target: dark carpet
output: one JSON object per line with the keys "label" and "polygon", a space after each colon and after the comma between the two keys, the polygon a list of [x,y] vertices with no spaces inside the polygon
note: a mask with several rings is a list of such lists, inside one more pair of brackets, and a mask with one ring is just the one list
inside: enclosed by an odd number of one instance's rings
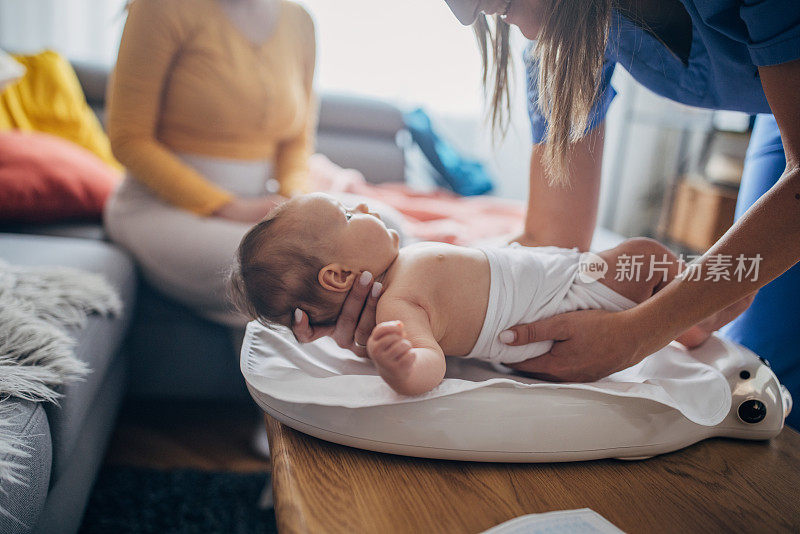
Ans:
{"label": "dark carpet", "polygon": [[269,475],[263,474],[248,474],[186,470],[165,471],[128,467],[107,467],[103,468],[91,495],[80,532],[84,534],[107,533],[121,534],[130,533],[151,533],[166,534],[189,533],[260,534],[277,532],[274,510],[260,510],[256,504]]}

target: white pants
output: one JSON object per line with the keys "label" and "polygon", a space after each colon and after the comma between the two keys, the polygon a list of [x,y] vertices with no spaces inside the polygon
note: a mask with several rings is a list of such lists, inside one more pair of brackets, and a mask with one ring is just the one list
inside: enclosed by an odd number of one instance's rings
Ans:
{"label": "white pants", "polygon": [[[186,305],[204,317],[229,326],[240,328],[246,324],[247,318],[235,311],[228,300],[226,276],[233,263],[235,252],[242,238],[251,226],[217,217],[200,216],[162,201],[146,186],[129,175],[106,204],[104,216],[106,231],[112,240],[126,249],[135,257],[143,275],[151,285],[168,296]],[[260,196],[274,190],[270,162],[230,160],[193,155],[180,155],[181,159],[214,183],[240,197]],[[389,213],[387,225],[400,231],[398,220]],[[353,196],[341,200],[346,203],[355,203]],[[385,210],[375,206],[383,215]]]}

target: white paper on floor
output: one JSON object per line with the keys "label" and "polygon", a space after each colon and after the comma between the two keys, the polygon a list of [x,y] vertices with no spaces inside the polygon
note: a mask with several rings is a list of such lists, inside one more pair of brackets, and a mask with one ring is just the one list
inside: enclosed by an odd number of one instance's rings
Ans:
{"label": "white paper on floor", "polygon": [[483,532],[482,534],[623,534],[623,532],[599,514],[588,508],[583,509],[556,511],[544,513],[524,515],[505,522]]}

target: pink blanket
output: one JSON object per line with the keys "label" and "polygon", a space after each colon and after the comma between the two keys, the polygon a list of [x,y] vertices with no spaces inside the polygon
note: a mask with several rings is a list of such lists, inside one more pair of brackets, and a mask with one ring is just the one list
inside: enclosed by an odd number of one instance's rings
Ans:
{"label": "pink blanket", "polygon": [[394,208],[404,216],[406,231],[415,238],[426,241],[437,241],[460,245],[466,245],[492,238],[519,234],[523,227],[525,207],[522,202],[486,196],[462,197],[441,189],[431,192],[418,192],[403,184],[390,184],[374,185],[367,183],[362,174],[355,170],[341,168],[322,155],[318,154],[311,157],[310,169],[313,190],[335,193],[350,193],[378,200]]}

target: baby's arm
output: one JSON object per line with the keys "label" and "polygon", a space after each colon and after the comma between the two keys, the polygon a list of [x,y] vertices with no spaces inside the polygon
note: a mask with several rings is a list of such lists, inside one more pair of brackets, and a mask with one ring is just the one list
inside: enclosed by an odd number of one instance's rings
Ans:
{"label": "baby's arm", "polygon": [[377,313],[378,324],[373,331],[367,343],[367,351],[369,356],[375,363],[383,379],[398,393],[405,395],[417,395],[430,391],[441,383],[445,373],[446,365],[444,354],[434,336],[428,315],[423,308],[406,300],[389,297],[385,297],[379,301]]}

